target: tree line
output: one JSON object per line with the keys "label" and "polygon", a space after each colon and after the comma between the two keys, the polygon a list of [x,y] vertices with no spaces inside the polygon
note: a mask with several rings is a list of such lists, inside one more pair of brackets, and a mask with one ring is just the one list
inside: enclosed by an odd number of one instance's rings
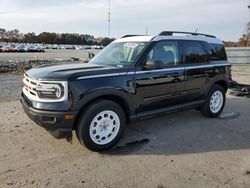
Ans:
{"label": "tree line", "polygon": [[69,33],[61,33],[47,32],[43,32],[37,35],[33,32],[28,33],[24,34],[22,33],[17,29],[12,30],[8,30],[1,28],[0,29],[0,42],[4,42],[33,43],[57,44],[61,44],[82,45],[100,45],[105,46],[107,45],[114,40],[114,38],[100,37],[96,38],[92,35],[87,34]]}
{"label": "tree line", "polygon": [[249,21],[246,27],[246,31],[239,40],[235,42],[233,41],[224,41],[225,46],[228,47],[250,47],[250,21]]}
{"label": "tree line", "polygon": [[225,45],[225,46],[230,47],[250,47],[250,21],[249,21],[246,26],[246,29],[245,34],[243,34],[241,38],[240,37],[239,41],[235,42],[231,41],[224,41]]}
{"label": "tree line", "polygon": [[[61,44],[82,45],[100,45],[105,46],[107,45],[114,40],[116,40],[114,38],[100,37],[96,38],[92,35],[87,34],[67,33],[65,33],[43,32],[37,35],[33,32],[28,33],[24,34],[22,33],[17,29],[12,30],[8,30],[1,28],[0,29],[0,42],[9,42],[30,43],[35,43],[56,44]],[[238,41],[224,41],[225,46],[228,47],[243,47],[250,46],[250,21],[249,21],[246,27],[246,31]]]}

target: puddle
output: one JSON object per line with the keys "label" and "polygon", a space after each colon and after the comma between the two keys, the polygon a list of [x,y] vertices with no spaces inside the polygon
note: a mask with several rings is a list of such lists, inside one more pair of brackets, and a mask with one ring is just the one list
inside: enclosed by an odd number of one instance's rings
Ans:
{"label": "puddle", "polygon": [[231,112],[229,113],[223,113],[220,115],[219,115],[218,119],[232,119],[237,117],[241,114],[238,112]]}
{"label": "puddle", "polygon": [[125,145],[121,146],[117,146],[109,150],[110,151],[103,152],[103,154],[117,154],[130,153],[138,150],[142,148],[144,145],[149,143],[150,139],[146,138],[143,139],[138,141],[138,140],[126,143]]}

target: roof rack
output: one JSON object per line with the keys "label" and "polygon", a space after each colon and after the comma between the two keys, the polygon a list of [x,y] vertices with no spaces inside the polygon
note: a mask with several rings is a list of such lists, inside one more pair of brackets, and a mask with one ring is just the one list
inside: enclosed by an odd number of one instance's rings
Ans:
{"label": "roof rack", "polygon": [[188,32],[174,31],[165,31],[161,32],[158,36],[171,36],[175,33],[180,34],[188,34],[196,36],[201,35],[199,36],[204,36],[208,37],[217,38],[215,36],[206,34],[192,32]]}
{"label": "roof rack", "polygon": [[141,35],[126,35],[121,37],[122,38],[124,38],[137,36],[143,36]]}

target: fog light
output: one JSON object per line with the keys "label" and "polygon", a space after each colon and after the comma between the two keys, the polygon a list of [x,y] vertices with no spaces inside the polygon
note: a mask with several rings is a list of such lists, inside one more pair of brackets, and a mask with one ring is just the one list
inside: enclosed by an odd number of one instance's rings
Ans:
{"label": "fog light", "polygon": [[56,122],[56,118],[54,117],[42,116],[42,121],[48,123],[55,123]]}

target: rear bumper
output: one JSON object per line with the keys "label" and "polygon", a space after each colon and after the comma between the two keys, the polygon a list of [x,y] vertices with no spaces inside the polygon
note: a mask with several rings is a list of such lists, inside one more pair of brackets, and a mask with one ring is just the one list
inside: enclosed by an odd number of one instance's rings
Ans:
{"label": "rear bumper", "polygon": [[[65,138],[71,136],[74,124],[75,118],[78,112],[74,111],[62,111],[64,112],[58,111],[50,111],[38,110],[34,108],[31,107],[28,101],[23,94],[22,94],[20,98],[24,111],[30,119],[38,125],[44,128],[50,132],[55,138]],[[74,116],[74,118],[70,119],[65,119],[65,115],[69,115],[69,114]]]}

